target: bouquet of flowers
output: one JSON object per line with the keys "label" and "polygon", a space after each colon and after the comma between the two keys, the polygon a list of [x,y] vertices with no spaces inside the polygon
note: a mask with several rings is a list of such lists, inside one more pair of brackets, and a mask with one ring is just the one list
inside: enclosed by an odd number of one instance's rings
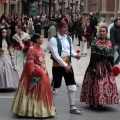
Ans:
{"label": "bouquet of flowers", "polygon": [[115,65],[112,69],[113,73],[115,77],[119,75],[120,73],[120,68],[116,66]]}
{"label": "bouquet of flowers", "polygon": [[33,83],[31,87],[31,88],[35,87],[40,80],[42,76],[42,72],[40,70],[36,70],[36,68],[32,73]]}
{"label": "bouquet of flowers", "polygon": [[77,55],[80,55],[80,50],[76,50]]}

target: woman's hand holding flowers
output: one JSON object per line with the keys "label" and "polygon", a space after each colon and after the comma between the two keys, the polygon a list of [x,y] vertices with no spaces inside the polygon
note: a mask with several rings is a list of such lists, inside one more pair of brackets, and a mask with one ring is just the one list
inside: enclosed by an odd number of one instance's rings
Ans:
{"label": "woman's hand holding flowers", "polygon": [[81,57],[80,56],[80,50],[76,50],[77,55],[75,56],[78,61]]}
{"label": "woman's hand holding flowers", "polygon": [[40,70],[36,70],[36,69],[32,72],[32,76],[33,82],[30,88],[31,88],[31,89],[37,85],[40,80],[42,76],[42,72]]}

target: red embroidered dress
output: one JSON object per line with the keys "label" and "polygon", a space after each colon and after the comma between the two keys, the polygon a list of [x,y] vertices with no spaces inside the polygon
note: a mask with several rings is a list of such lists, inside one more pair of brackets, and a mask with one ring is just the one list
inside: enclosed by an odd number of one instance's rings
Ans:
{"label": "red embroidered dress", "polygon": [[86,71],[85,74],[83,82],[82,87],[80,98],[81,103],[82,102],[84,102],[87,104],[96,105],[113,104],[117,104],[119,103],[118,92],[116,83],[115,78],[112,71],[113,61],[113,51],[111,42],[108,40],[107,40],[104,42],[103,42],[100,40],[95,40],[97,41],[93,41],[91,47],[91,57],[90,62]]}
{"label": "red embroidered dress", "polygon": [[[55,114],[55,112],[52,97],[52,92],[50,84],[50,80],[48,74],[48,72],[46,68],[44,51],[43,50],[40,46],[35,45],[30,47],[28,52],[27,57],[26,63],[23,70],[21,78],[19,84],[18,89],[15,96],[11,111],[15,113],[16,113],[21,116],[38,117],[45,117],[54,116]],[[36,69],[42,71],[42,76],[41,78],[35,87],[31,88],[32,83],[33,85],[32,73],[34,69]]]}

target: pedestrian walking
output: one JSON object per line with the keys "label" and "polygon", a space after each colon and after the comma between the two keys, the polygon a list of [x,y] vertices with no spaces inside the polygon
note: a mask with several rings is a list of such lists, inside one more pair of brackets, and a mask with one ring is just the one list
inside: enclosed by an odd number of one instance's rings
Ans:
{"label": "pedestrian walking", "polygon": [[12,45],[10,40],[8,36],[8,33],[6,28],[3,28],[0,32],[1,36],[0,34],[1,38],[0,36],[0,89],[16,88],[17,88],[19,80],[19,77],[16,70],[15,71],[14,60],[14,56],[12,48],[11,44]]}
{"label": "pedestrian walking", "polygon": [[40,33],[41,35],[41,20],[40,16],[36,16],[35,20],[33,26],[34,24],[34,29],[35,33]]}
{"label": "pedestrian walking", "polygon": [[50,51],[49,46],[49,42],[52,37],[56,35],[57,31],[56,29],[57,25],[58,24],[54,21],[53,20],[48,30],[48,44],[46,50],[48,50],[49,53]]}
{"label": "pedestrian walking", "polygon": [[49,21],[48,16],[45,16],[44,23],[44,38],[48,38],[48,33],[49,25]]}
{"label": "pedestrian walking", "polygon": [[[120,19],[116,18],[114,22],[114,26],[110,29],[110,39],[112,43],[114,50],[114,65],[118,65],[118,64],[120,61]],[[118,57],[116,59],[116,53],[118,53]]]}
{"label": "pedestrian walking", "polygon": [[79,26],[78,30],[79,32],[78,33],[79,45],[81,41],[81,48],[80,46],[81,51],[81,55],[87,55],[87,40],[84,36],[87,31],[88,28],[85,21],[82,21],[81,26]]}
{"label": "pedestrian walking", "polygon": [[22,75],[20,79],[19,85],[14,99],[11,110],[14,114],[15,113],[20,116],[34,117],[36,118],[40,117],[43,118],[53,116],[55,116],[55,111],[53,103],[52,94],[52,90],[50,84],[50,80],[48,74],[48,72],[46,68],[45,57],[44,51],[41,46],[43,41],[42,36],[38,33],[36,33],[32,36],[31,41],[35,44],[30,47],[28,52],[27,55],[26,63],[23,70]]}
{"label": "pedestrian walking", "polygon": [[4,18],[0,20],[0,29],[4,28],[8,28],[7,24],[5,19]]}
{"label": "pedestrian walking", "polygon": [[109,104],[119,104],[119,100],[117,87],[114,75],[112,70],[113,66],[113,50],[111,41],[106,38],[107,34],[107,27],[103,26],[100,29],[100,37],[91,43],[91,57],[90,62],[85,73],[84,79],[83,81],[82,88],[80,94],[80,102],[85,102],[85,103],[90,105],[91,108],[96,105],[97,105],[97,108],[101,110],[105,110],[105,109],[104,105]]}
{"label": "pedestrian walking", "polygon": [[28,32],[29,34],[33,34],[34,32],[34,28],[32,18],[29,18],[28,25]]}
{"label": "pedestrian walking", "polygon": [[25,60],[26,54],[30,46],[30,37],[27,33],[23,32],[23,26],[21,25],[17,25],[15,28],[16,33],[13,37],[12,36],[13,40],[12,46],[14,50],[14,55],[16,68],[19,75],[20,78],[25,62]]}
{"label": "pedestrian walking", "polygon": [[108,26],[108,33],[107,38],[111,39],[110,38],[110,29],[114,26],[114,22],[115,18],[113,16],[111,19],[111,22]]}
{"label": "pedestrian walking", "polygon": [[54,21],[52,21],[50,26],[48,30],[48,43],[52,37],[56,35],[57,29],[56,31],[57,23]]}
{"label": "pedestrian walking", "polygon": [[70,19],[70,21],[68,23],[68,32],[69,36],[73,39],[71,40],[74,40],[74,23],[72,19]]}
{"label": "pedestrian walking", "polygon": [[[0,31],[2,31],[3,28],[7,29],[8,32],[8,26],[5,18],[0,19]],[[2,37],[1,35],[0,37]],[[8,33],[9,34],[9,33]],[[1,34],[2,35],[2,34]]]}
{"label": "pedestrian walking", "polygon": [[[92,39],[92,27],[91,27],[89,22],[85,23],[87,24],[87,29],[85,33],[84,34],[85,39],[86,37],[87,43],[87,47],[88,49],[91,45]],[[87,50],[86,49],[86,51],[87,51]]]}
{"label": "pedestrian walking", "polygon": [[53,77],[53,97],[54,103],[55,105],[55,100],[57,96],[57,89],[61,87],[62,77],[64,77],[65,81],[68,91],[69,102],[70,108],[70,113],[79,114],[80,114],[84,111],[78,109],[75,105],[75,92],[77,89],[75,80],[74,76],[74,72],[71,63],[71,57],[73,57],[79,60],[80,58],[80,56],[75,53],[73,48],[72,41],[71,37],[70,37],[66,35],[68,32],[68,24],[64,21],[63,20],[58,23],[58,32],[56,36],[51,38],[50,40],[50,44],[49,44],[52,55],[53,63],[52,71]]}

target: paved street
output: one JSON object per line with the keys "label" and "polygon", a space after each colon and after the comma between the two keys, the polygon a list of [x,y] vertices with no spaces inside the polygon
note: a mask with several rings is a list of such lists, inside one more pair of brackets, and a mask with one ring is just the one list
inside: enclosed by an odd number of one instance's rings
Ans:
{"label": "paved street", "polygon": [[[84,103],[80,103],[79,100],[79,96],[81,88],[81,83],[82,83],[85,71],[89,62],[90,49],[88,49],[88,53],[87,57],[83,57],[78,61],[74,59],[72,59],[73,67],[75,75],[75,77],[76,81],[79,86],[77,91],[76,94],[76,106],[84,111],[83,115],[79,115],[71,114],[69,112],[69,104],[68,99],[66,85],[65,87],[64,80],[61,89],[59,90],[59,94],[56,100],[56,108],[58,112],[58,114],[53,118],[49,118],[46,120],[120,120],[120,104],[118,105],[106,105],[107,109],[105,112],[99,111],[95,110],[97,109],[91,110],[89,107],[89,106]],[[15,92],[16,91],[10,92],[0,92],[0,120],[17,120],[19,119],[26,120],[29,118],[18,118],[11,113],[10,110],[13,99]],[[51,79],[52,79],[52,73],[51,69],[52,65],[52,61],[50,58],[50,53],[47,52],[45,53],[46,57],[46,63],[49,74]],[[119,92],[120,90],[120,74],[116,79],[116,81],[118,86]],[[74,44],[75,51],[76,50],[80,47],[76,46],[77,42],[77,39],[75,39],[73,44]],[[47,39],[44,39],[43,48],[44,50],[46,47],[47,43]],[[31,120],[36,120],[32,118],[31,118]]]}

